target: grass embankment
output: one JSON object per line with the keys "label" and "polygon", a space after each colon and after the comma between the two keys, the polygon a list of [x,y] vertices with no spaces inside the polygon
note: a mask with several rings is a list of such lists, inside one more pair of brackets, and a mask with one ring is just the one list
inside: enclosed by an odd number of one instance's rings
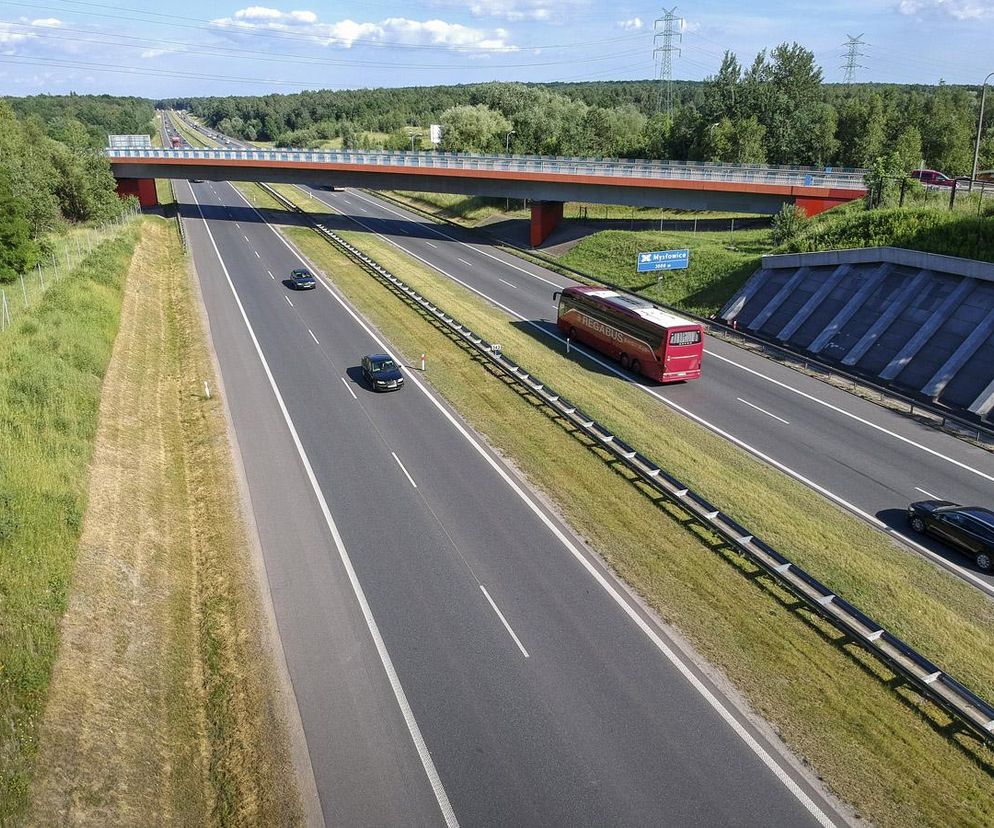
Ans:
{"label": "grass embankment", "polygon": [[[173,222],[149,217],[132,262],[113,357],[104,383],[86,512],[58,659],[43,724],[30,817],[31,824],[84,824],[282,825],[298,823],[300,816],[248,544],[240,516],[224,416],[195,299]],[[204,381],[216,391],[209,399],[204,396]]]}
{"label": "grass embankment", "polygon": [[26,804],[31,765],[37,746],[37,730],[58,645],[58,625],[64,610],[86,502],[86,474],[95,436],[101,385],[118,327],[123,284],[138,234],[137,226],[131,226],[99,244],[66,277],[51,285],[40,300],[27,308],[0,337],[0,610],[0,824],[22,812]]}
{"label": "grass embankment", "polygon": [[[858,648],[845,648],[833,630],[794,606],[793,599],[751,574],[751,567],[711,545],[667,507],[659,508],[636,492],[623,473],[611,474],[598,454],[547,421],[547,416],[485,371],[416,313],[309,231],[297,228],[285,232],[391,339],[407,359],[429,352],[429,378],[462,414],[554,501],[569,521],[666,620],[680,629],[708,661],[720,668],[797,753],[804,757],[840,796],[877,824],[980,824],[994,822],[994,804],[989,797],[994,753],[964,738],[942,733],[947,717],[891,681],[890,673]],[[988,697],[994,697],[994,608],[980,593],[907,552],[806,489],[662,407],[621,380],[588,371],[482,301],[419,266],[391,246],[364,233],[351,233],[349,239],[476,331],[501,344],[510,355],[798,561],[802,565]],[[262,207],[273,203],[260,193],[252,199]]]}
{"label": "grass embankment", "polygon": [[[797,238],[774,252],[809,252],[818,250],[889,246],[994,262],[994,209],[980,217],[974,212],[956,211],[940,208],[898,208],[866,210],[859,204],[851,204],[814,217],[806,223]],[[990,202],[994,206],[994,196],[989,196]]]}

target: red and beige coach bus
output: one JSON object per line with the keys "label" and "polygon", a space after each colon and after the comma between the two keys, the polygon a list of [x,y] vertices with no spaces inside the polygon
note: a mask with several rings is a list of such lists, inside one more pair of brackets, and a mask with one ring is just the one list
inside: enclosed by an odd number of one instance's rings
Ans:
{"label": "red and beige coach bus", "polygon": [[661,382],[685,381],[700,378],[703,349],[703,328],[701,324],[665,311],[640,298],[608,289],[586,286],[571,286],[553,295],[559,297],[557,325],[571,340],[584,343],[620,362],[623,367]]}

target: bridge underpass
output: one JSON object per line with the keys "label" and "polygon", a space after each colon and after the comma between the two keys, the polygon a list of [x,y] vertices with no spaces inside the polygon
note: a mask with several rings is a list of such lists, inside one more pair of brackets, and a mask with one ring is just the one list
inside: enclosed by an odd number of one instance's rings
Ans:
{"label": "bridge underpass", "polygon": [[159,178],[263,182],[366,189],[432,192],[528,200],[532,203],[531,245],[539,246],[558,225],[566,201],[703,211],[721,211],[773,215],[786,203],[795,203],[811,215],[864,196],[863,171],[799,168],[767,168],[733,165],[524,156],[488,156],[436,153],[277,150],[216,148],[212,149],[106,149],[121,195],[136,194],[144,207],[156,204],[154,187],[144,183]]}

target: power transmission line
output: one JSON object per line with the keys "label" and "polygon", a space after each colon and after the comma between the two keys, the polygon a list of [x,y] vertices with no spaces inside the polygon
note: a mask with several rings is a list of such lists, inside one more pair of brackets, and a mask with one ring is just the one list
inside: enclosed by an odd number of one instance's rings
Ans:
{"label": "power transmission line", "polygon": [[860,48],[868,45],[862,40],[863,34],[857,36],[847,35],[847,39],[846,43],[842,44],[847,50],[845,56],[846,64],[841,67],[844,71],[844,82],[847,87],[851,87],[855,81],[856,69],[868,69],[857,61],[862,57],[866,57],[865,53],[861,52]]}
{"label": "power transmission line", "polygon": [[[659,88],[657,100],[657,109],[662,110],[664,103],[667,115],[672,119],[672,59],[674,51],[679,57],[681,53],[680,47],[674,45],[674,40],[682,43],[682,32],[675,30],[678,26],[682,29],[684,21],[676,16],[676,7],[669,10],[663,9],[664,15],[654,21],[653,58],[659,57]],[[660,41],[662,45],[657,46]]]}

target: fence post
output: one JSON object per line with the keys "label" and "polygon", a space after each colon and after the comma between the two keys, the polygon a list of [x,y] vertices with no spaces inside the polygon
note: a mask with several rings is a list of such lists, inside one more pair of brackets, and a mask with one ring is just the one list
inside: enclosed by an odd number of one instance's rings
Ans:
{"label": "fence post", "polygon": [[950,193],[949,211],[954,210],[955,204],[955,199],[957,184],[957,180],[954,178]]}
{"label": "fence post", "polygon": [[19,274],[20,278],[20,282],[22,287],[22,291],[24,302],[25,309],[28,305],[28,302],[26,290],[23,273]]}
{"label": "fence post", "polygon": [[2,294],[2,309],[0,309],[0,330],[4,330],[8,323],[8,311],[5,290],[1,290],[0,294]]}
{"label": "fence post", "polygon": [[40,263],[36,265],[41,287],[44,292],[45,286],[42,269]]}

